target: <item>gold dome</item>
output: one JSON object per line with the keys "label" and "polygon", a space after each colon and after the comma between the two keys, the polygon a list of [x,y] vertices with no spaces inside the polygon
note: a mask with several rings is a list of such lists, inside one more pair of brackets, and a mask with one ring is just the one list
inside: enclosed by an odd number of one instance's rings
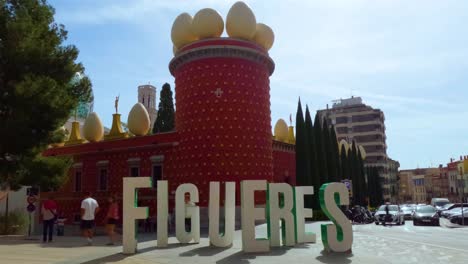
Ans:
{"label": "gold dome", "polygon": [[254,36],[254,41],[258,44],[260,45],[268,51],[272,46],[274,42],[274,34],[272,29],[268,26],[264,24],[260,23],[259,22],[256,26],[256,32]]}
{"label": "gold dome", "polygon": [[359,149],[362,159],[365,160],[366,156],[366,152],[363,146],[359,145]]}
{"label": "gold dome", "polygon": [[215,10],[210,8],[204,8],[197,12],[194,17],[192,23],[192,31],[199,39],[210,38],[215,38],[220,37],[223,32],[224,28],[224,23],[223,19],[219,13]]}
{"label": "gold dome", "polygon": [[83,134],[85,139],[90,142],[96,142],[102,140],[102,139],[104,135],[104,129],[101,121],[97,113],[93,112],[88,115],[88,116],[85,121],[83,127]]}
{"label": "gold dome", "polygon": [[233,38],[239,38],[248,40],[252,40],[256,32],[256,27],[257,25],[255,16],[251,9],[243,2],[239,1],[234,4],[230,9],[226,18],[226,30],[228,35]]}
{"label": "gold dome", "polygon": [[191,16],[187,13],[181,13],[175,20],[172,27],[171,34],[171,38],[173,43],[175,47],[179,49],[185,45],[186,45],[198,39],[194,33],[193,34],[192,27],[192,22],[193,20]]}
{"label": "gold dome", "polygon": [[339,143],[339,152],[341,155],[341,150],[343,145],[345,149],[345,152],[346,156],[350,147],[347,142],[346,140],[342,139]]}
{"label": "gold dome", "polygon": [[134,105],[129,113],[128,118],[128,127],[131,133],[137,136],[142,136],[147,134],[150,128],[150,120],[149,115],[146,109],[143,104],[139,103],[138,103]]}
{"label": "gold dome", "polygon": [[173,46],[173,51],[174,57],[178,52],[178,51],[177,47]]}
{"label": "gold dome", "polygon": [[283,119],[279,119],[276,123],[274,129],[274,134],[275,138],[277,141],[288,142],[288,128],[287,124]]}

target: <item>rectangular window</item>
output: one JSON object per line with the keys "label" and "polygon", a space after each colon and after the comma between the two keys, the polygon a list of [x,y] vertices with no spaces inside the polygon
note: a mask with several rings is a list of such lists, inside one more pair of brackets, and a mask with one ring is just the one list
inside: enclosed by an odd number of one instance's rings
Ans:
{"label": "rectangular window", "polygon": [[108,184],[108,170],[106,168],[102,168],[100,169],[99,170],[99,190],[107,190]]}
{"label": "rectangular window", "polygon": [[162,165],[160,164],[154,164],[152,170],[152,176],[153,186],[156,186],[157,182],[157,181],[162,179]]}
{"label": "rectangular window", "polygon": [[133,177],[138,177],[139,175],[139,167],[131,167],[130,170],[130,176]]}
{"label": "rectangular window", "polygon": [[82,172],[80,171],[76,171],[75,174],[75,190],[76,192],[80,192],[82,189]]}

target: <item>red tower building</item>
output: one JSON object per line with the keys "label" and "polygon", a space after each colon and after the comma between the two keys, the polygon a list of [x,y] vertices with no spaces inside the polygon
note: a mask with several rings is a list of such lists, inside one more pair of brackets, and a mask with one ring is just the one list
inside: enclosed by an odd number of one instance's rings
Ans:
{"label": "red tower building", "polygon": [[[209,181],[234,181],[238,183],[243,180],[252,179],[273,179],[273,164],[270,108],[269,77],[274,69],[274,63],[264,49],[251,42],[226,38],[219,38],[195,42],[185,47],[170,63],[170,71],[174,75],[177,107],[176,116],[176,129],[181,137],[176,160],[178,182],[184,181],[194,183],[202,190],[208,190]],[[208,192],[201,192],[201,204],[208,204]],[[240,192],[237,185],[237,194]]]}

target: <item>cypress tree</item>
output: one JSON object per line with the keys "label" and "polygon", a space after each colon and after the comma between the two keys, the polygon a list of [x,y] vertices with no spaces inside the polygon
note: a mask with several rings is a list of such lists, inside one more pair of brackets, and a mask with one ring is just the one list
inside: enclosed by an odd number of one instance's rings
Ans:
{"label": "cypress tree", "polygon": [[347,151],[344,145],[341,146],[340,157],[340,162],[341,176],[341,180],[348,179],[350,178],[349,173],[348,160]]}
{"label": "cypress tree", "polygon": [[305,125],[303,113],[301,103],[299,98],[298,105],[296,116],[296,186],[303,186],[307,184],[306,179],[309,171],[308,167],[307,156],[307,138],[305,129]]}
{"label": "cypress tree", "polygon": [[323,128],[322,126],[323,134],[323,149],[325,156],[327,167],[327,173],[326,182],[323,183],[325,183],[334,181],[335,175],[335,171],[336,167],[333,160],[332,155],[330,132],[330,128],[329,128],[327,119],[325,118],[323,121]]}
{"label": "cypress tree", "polygon": [[332,158],[334,166],[334,171],[335,175],[334,176],[333,181],[338,182],[342,179],[341,172],[340,160],[339,147],[336,134],[335,127],[332,125],[330,128],[330,141]]}
{"label": "cypress tree", "polygon": [[375,182],[376,196],[375,198],[376,202],[376,206],[380,205],[384,203],[383,192],[382,184],[380,175],[377,167],[374,167],[374,174]]}
{"label": "cypress tree", "polygon": [[[314,188],[315,193],[318,193],[320,186],[320,175],[318,174],[317,161],[315,150],[315,146],[314,129],[309,110],[306,104],[305,123],[305,127],[307,138],[307,142],[309,167],[310,171],[309,170],[307,185],[311,185],[315,187]],[[306,196],[305,198],[306,203],[306,207],[310,208],[311,206],[315,210],[320,209],[319,201],[316,197]]]}
{"label": "cypress tree", "polygon": [[360,201],[360,195],[359,184],[357,174],[358,169],[357,166],[357,158],[356,145],[354,141],[353,143],[350,152],[349,158],[350,162],[350,177],[352,182],[353,192],[353,198],[354,204],[359,205]]}
{"label": "cypress tree", "polygon": [[328,178],[328,170],[327,166],[326,153],[324,150],[324,137],[322,127],[322,121],[320,117],[318,112],[317,112],[315,117],[314,124],[314,136],[315,140],[316,154],[318,165],[318,170],[321,184],[326,183]]}
{"label": "cypress tree", "polygon": [[365,179],[365,173],[363,163],[360,150],[357,146],[357,178],[359,183],[360,197],[361,201],[360,205],[366,205],[367,189]]}
{"label": "cypress tree", "polygon": [[152,131],[154,133],[168,132],[174,130],[174,106],[172,92],[168,83],[165,83],[162,88],[160,94],[160,101],[158,107],[157,118]]}

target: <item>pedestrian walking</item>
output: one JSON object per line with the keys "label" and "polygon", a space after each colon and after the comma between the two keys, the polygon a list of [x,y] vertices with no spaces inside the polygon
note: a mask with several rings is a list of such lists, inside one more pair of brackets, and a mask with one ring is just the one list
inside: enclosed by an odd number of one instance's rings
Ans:
{"label": "pedestrian walking", "polygon": [[93,231],[95,224],[95,217],[97,213],[98,213],[100,209],[98,204],[96,200],[91,197],[91,193],[89,192],[85,192],[85,197],[83,201],[81,203],[81,228],[83,236],[87,239],[87,244],[92,246]]}
{"label": "pedestrian walking", "polygon": [[43,223],[43,241],[44,243],[48,242],[52,242],[53,238],[53,228],[56,220],[57,214],[57,205],[52,196],[49,196],[43,203],[41,208],[41,212]]}
{"label": "pedestrian walking", "polygon": [[119,208],[115,196],[111,196],[108,198],[109,206],[106,217],[106,232],[109,238],[109,243],[105,244],[109,246],[116,244],[117,240],[115,230],[116,225],[119,219]]}

